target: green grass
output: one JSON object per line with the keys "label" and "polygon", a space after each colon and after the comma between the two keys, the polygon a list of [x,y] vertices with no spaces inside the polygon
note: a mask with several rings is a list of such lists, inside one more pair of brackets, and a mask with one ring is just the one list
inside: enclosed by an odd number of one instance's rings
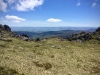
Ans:
{"label": "green grass", "polygon": [[[21,39],[12,38],[8,38],[12,40],[13,41],[6,41],[0,40],[0,66],[2,66],[4,71],[1,72],[3,73],[7,73],[8,70],[13,70],[16,72],[16,75],[18,74],[18,75],[22,74],[27,75],[100,75],[100,44],[98,44],[98,41],[92,40],[91,41],[82,43],[78,42],[71,42],[66,40],[64,41],[60,41],[59,39],[55,38],[51,38],[44,41],[37,42],[33,41],[28,42],[20,40]],[[7,74],[5,75],[9,75],[11,74]],[[9,71],[11,72],[13,71]],[[1,73],[0,75],[2,75]],[[13,73],[12,75],[14,75]]]}

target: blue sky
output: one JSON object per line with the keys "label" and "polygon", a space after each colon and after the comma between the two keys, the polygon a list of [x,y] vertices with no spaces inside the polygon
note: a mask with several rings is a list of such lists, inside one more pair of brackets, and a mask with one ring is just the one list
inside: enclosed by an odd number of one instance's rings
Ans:
{"label": "blue sky", "polygon": [[0,0],[0,23],[2,24],[6,24],[13,27],[99,27],[100,25],[100,0]]}

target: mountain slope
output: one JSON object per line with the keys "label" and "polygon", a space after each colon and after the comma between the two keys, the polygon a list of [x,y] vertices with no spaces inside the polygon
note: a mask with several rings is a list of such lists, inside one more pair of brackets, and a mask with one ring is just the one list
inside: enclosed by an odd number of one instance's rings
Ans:
{"label": "mountain slope", "polygon": [[99,34],[99,32],[97,32],[93,35],[93,39],[86,41],[83,43],[72,41],[63,40],[63,41],[57,38],[50,38],[36,42],[34,41],[23,41],[22,39],[14,37],[7,35],[5,35],[11,33],[8,31],[3,30],[2,33],[6,34],[0,38],[0,75],[100,75],[100,45],[99,43],[100,41],[96,40],[96,38]]}

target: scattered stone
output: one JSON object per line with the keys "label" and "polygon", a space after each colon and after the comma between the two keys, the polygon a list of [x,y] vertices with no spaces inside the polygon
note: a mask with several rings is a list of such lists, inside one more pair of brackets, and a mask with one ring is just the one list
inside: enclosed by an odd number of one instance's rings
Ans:
{"label": "scattered stone", "polygon": [[57,47],[53,45],[51,47],[53,48]]}
{"label": "scattered stone", "polygon": [[23,38],[24,41],[28,41],[30,39],[26,37],[23,37]]}
{"label": "scattered stone", "polygon": [[36,42],[40,41],[40,38],[36,38],[35,42],[36,40]]}

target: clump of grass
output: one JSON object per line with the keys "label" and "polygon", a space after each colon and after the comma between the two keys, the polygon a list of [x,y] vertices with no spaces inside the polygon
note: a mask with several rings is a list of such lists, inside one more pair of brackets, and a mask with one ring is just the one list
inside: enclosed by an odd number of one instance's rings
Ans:
{"label": "clump of grass", "polygon": [[54,58],[56,56],[52,55],[51,54],[50,58]]}
{"label": "clump of grass", "polygon": [[25,75],[23,74],[19,74],[16,70],[3,67],[0,66],[0,75]]}
{"label": "clump of grass", "polygon": [[0,47],[3,47],[4,49],[5,45],[0,45]]}
{"label": "clump of grass", "polygon": [[52,66],[50,63],[49,63],[44,63],[44,68],[47,70],[53,67]]}
{"label": "clump of grass", "polygon": [[38,67],[43,67],[43,63],[38,61],[34,62],[33,63]]}
{"label": "clump of grass", "polygon": [[52,66],[50,63],[46,63],[38,61],[33,63],[38,67],[46,68],[44,69],[47,70],[53,67]]}
{"label": "clump of grass", "polygon": [[68,74],[66,75],[70,75],[72,74]]}
{"label": "clump of grass", "polygon": [[91,67],[91,72],[95,74],[100,73],[100,68],[96,66],[97,67]]}

